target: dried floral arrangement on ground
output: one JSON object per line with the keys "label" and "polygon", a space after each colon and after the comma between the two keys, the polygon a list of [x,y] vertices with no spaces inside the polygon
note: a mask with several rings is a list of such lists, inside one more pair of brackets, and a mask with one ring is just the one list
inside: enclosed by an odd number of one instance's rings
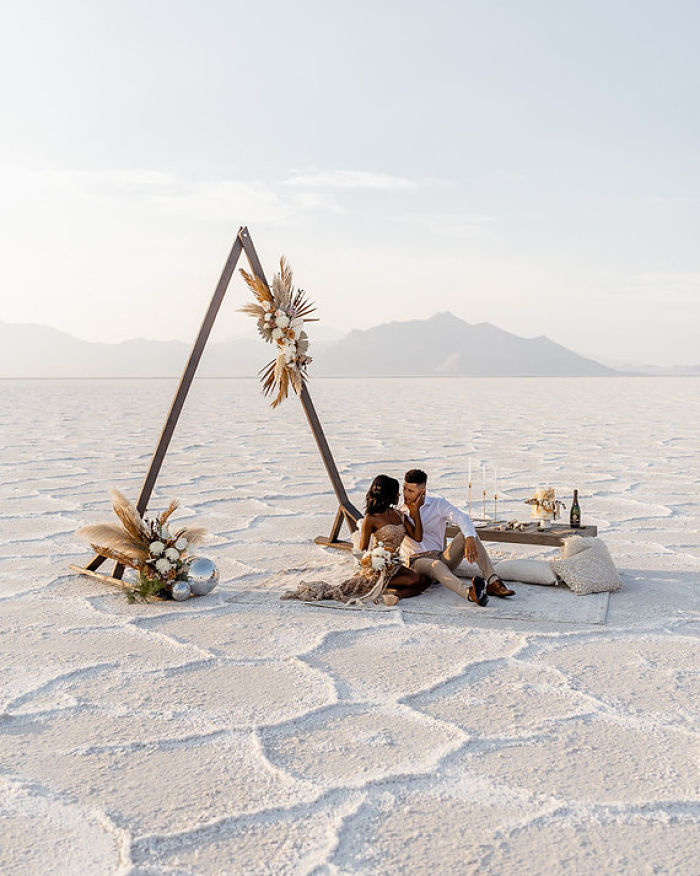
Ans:
{"label": "dried floral arrangement on ground", "polygon": [[113,508],[120,523],[101,523],[82,527],[77,534],[88,542],[97,554],[112,559],[139,572],[136,587],[123,584],[129,601],[146,601],[154,597],[182,599],[190,595],[188,577],[191,565],[195,559],[190,553],[190,549],[195,547],[205,538],[206,530],[201,527],[181,527],[174,531],[166,524],[179,504],[174,500],[156,519],[142,518],[133,504],[118,490],[112,488]]}

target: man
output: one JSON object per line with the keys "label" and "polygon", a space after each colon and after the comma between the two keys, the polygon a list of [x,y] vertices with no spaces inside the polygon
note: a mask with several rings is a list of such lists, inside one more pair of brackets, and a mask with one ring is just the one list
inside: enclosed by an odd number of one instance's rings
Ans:
{"label": "man", "polygon": [[[514,590],[507,589],[496,573],[486,550],[477,535],[471,518],[443,498],[426,495],[427,474],[419,469],[412,469],[405,473],[403,488],[404,504],[401,510],[408,515],[408,503],[420,508],[423,536],[420,542],[405,536],[401,548],[401,554],[415,571],[441,583],[465,598],[480,605],[486,605],[489,595],[503,598],[514,595]],[[478,565],[486,584],[476,577],[470,587],[453,573],[463,558]],[[461,530],[445,549],[444,545],[446,526],[448,522],[456,524]]]}

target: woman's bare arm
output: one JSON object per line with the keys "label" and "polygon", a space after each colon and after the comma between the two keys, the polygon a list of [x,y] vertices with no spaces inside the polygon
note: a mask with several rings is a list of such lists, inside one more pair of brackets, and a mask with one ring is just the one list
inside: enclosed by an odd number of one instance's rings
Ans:
{"label": "woman's bare arm", "polygon": [[422,523],[420,513],[420,504],[408,505],[410,516],[404,514],[404,524],[407,533],[410,538],[417,542],[422,542],[423,536]]}
{"label": "woman's bare arm", "polygon": [[364,517],[362,524],[360,544],[360,548],[363,552],[367,550],[370,542],[371,535],[377,528],[376,523],[371,515],[369,515]]}

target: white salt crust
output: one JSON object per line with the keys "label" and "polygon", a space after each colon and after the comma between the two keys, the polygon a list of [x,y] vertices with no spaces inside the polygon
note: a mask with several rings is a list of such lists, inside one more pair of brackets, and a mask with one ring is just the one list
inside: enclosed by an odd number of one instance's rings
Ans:
{"label": "white salt crust", "polygon": [[[221,569],[221,584],[211,595],[183,604],[128,605],[119,592],[68,571],[68,564],[91,558],[72,533],[81,525],[109,518],[108,488],[114,484],[135,499],[176,381],[5,381],[0,402],[0,815],[2,873],[317,873],[688,873],[694,869],[698,819],[697,724],[699,646],[695,628],[700,561],[696,437],[700,430],[699,381],[690,379],[313,381],[311,389],[346,486],[357,506],[375,473],[400,474],[415,464],[429,470],[431,488],[458,504],[466,501],[466,459],[498,466],[503,516],[526,518],[533,487],[551,484],[566,500],[578,486],[585,521],[596,522],[622,576],[621,591],[578,597],[563,588],[518,584],[516,598],[477,609],[437,586],[397,607],[362,610],[279,601],[279,593],[303,577],[337,578],[349,572],[349,557],[311,544],[330,528],[336,505],[302,411],[294,398],[270,412],[253,380],[196,381],[150,505],[156,511],[175,495],[183,501],[177,519],[201,522],[214,533],[205,551]],[[497,558],[550,556],[547,549],[489,545]],[[430,416],[401,399],[429,398]]]}

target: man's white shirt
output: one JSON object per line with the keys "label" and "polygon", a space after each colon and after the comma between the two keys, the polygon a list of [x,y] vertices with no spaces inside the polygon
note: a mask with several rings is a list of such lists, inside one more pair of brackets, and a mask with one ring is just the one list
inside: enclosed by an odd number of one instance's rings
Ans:
{"label": "man's white shirt", "polygon": [[[420,508],[420,513],[423,531],[423,541],[418,542],[406,535],[401,546],[401,555],[405,557],[428,551],[444,551],[445,528],[448,522],[459,526],[465,538],[477,536],[474,525],[469,515],[459,509],[443,498],[426,495],[424,503]],[[403,504],[401,508],[402,513],[410,517],[407,505]]]}

